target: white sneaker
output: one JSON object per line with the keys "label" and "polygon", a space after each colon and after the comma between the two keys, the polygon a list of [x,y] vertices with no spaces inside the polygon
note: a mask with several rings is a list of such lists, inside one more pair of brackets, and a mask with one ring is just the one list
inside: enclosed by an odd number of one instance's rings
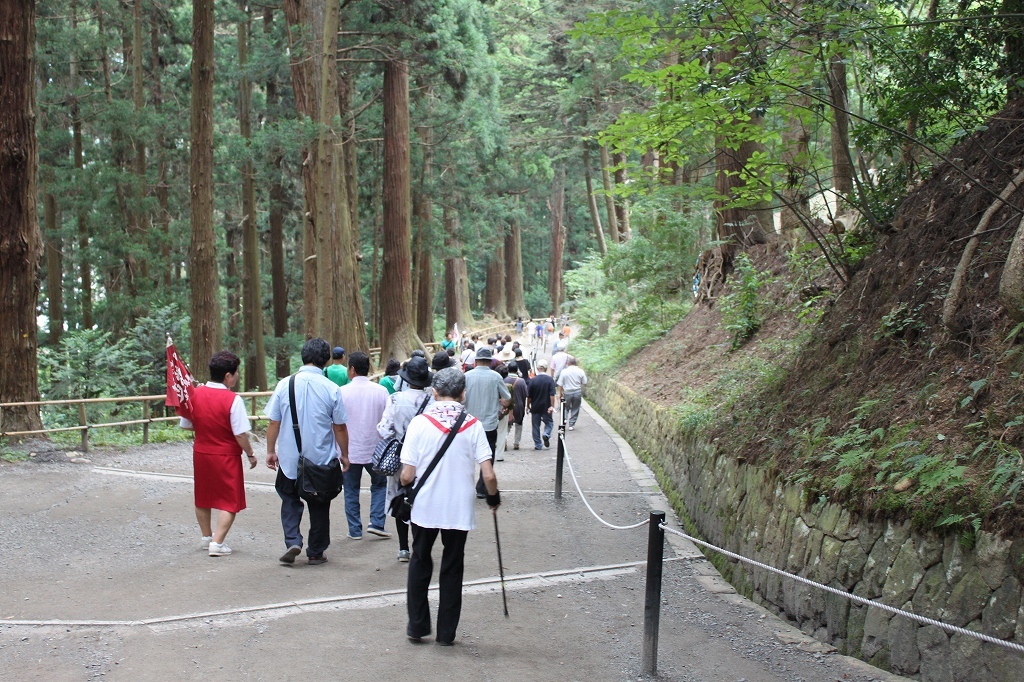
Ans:
{"label": "white sneaker", "polygon": [[232,552],[231,548],[225,543],[218,543],[211,541],[209,545],[209,556],[215,557],[222,556],[229,556]]}
{"label": "white sneaker", "polygon": [[200,548],[204,550],[208,550],[212,540],[212,536],[202,536],[201,541]]}

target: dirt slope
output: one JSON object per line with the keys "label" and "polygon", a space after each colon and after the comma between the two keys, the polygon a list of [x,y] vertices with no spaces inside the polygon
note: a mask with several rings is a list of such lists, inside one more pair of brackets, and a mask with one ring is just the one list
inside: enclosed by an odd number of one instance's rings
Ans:
{"label": "dirt slope", "polygon": [[[672,332],[634,357],[618,375],[660,402],[677,405],[699,393],[702,406],[716,408],[712,394],[728,388],[730,372],[770,365],[777,374],[731,379],[747,383],[750,394],[723,402],[707,428],[707,437],[717,437],[749,459],[766,463],[784,476],[801,477],[813,493],[843,498],[867,512],[920,513],[925,482],[952,471],[930,494],[924,521],[933,524],[940,514],[980,512],[976,522],[1009,530],[1024,522],[1021,504],[1011,501],[1013,477],[1020,475],[1019,449],[1024,441],[1024,428],[1016,423],[1024,412],[1022,334],[1007,340],[1014,326],[997,300],[998,281],[1021,214],[1004,206],[997,211],[971,263],[965,299],[957,314],[961,332],[951,336],[941,324],[942,305],[968,237],[996,196],[1024,164],[1024,103],[1015,103],[993,119],[987,128],[957,146],[929,177],[909,193],[872,253],[860,265],[846,288],[833,287],[837,295],[818,324],[802,337],[793,313],[800,305],[784,256],[774,246],[762,247],[751,254],[759,269],[769,269],[777,277],[765,294],[773,302],[765,325],[745,348],[727,354],[728,338],[713,307],[697,307]],[[855,472],[854,485],[837,485],[835,459],[820,454],[842,436],[858,429],[880,434],[863,447],[874,450]],[[1012,196],[1009,203],[1024,207],[1024,188]],[[905,439],[893,450],[890,437]],[[999,468],[1009,481],[994,479]]]}

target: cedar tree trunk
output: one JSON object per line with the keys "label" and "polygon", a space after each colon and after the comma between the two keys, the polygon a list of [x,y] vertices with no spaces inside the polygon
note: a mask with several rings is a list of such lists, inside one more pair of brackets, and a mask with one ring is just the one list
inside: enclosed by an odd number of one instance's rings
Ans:
{"label": "cedar tree trunk", "polygon": [[[529,312],[525,304],[523,276],[521,230],[517,216],[513,216],[509,222],[509,230],[505,237],[505,245],[504,252],[505,258],[507,310],[509,316],[529,318]],[[518,208],[518,196],[515,202]]]}
{"label": "cedar tree trunk", "polygon": [[548,280],[549,295],[551,302],[551,310],[553,315],[559,315],[561,311],[562,297],[562,275],[565,238],[564,215],[565,183],[565,169],[561,167],[556,170],[552,183],[552,190],[548,205],[551,220]]}
{"label": "cedar tree trunk", "polygon": [[383,181],[382,198],[383,220],[383,274],[380,287],[381,313],[381,359],[410,357],[412,350],[423,347],[422,341],[417,337],[412,312],[410,136],[408,63],[401,60],[390,60],[384,63],[383,92]]}
{"label": "cedar tree trunk", "polygon": [[[0,0],[0,14],[4,19],[3,38],[0,42],[0,159],[0,254],[0,376],[0,402],[39,401],[37,377],[37,339],[36,304],[39,292],[38,278],[42,246],[37,219],[36,177],[38,161],[35,128],[35,1]],[[12,431],[42,429],[38,406],[3,409],[0,430]]]}
{"label": "cedar tree trunk", "polygon": [[195,0],[193,4],[191,127],[190,164],[191,232],[189,270],[191,298],[191,367],[197,376],[204,376],[210,358],[221,346],[221,324],[219,306],[219,283],[213,219],[213,160],[214,0]]}

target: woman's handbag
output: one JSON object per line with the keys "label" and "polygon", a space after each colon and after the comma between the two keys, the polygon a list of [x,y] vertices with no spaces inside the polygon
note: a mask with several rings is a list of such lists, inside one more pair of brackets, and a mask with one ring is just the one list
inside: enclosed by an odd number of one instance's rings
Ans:
{"label": "woman's handbag", "polygon": [[[395,475],[401,466],[400,456],[404,439],[400,440],[393,437],[379,441],[371,458],[371,468],[379,474],[388,475]],[[430,400],[429,393],[423,400],[415,415],[417,416],[422,413]]]}
{"label": "woman's handbag", "polygon": [[392,500],[390,510],[393,517],[399,522],[410,523],[414,499],[423,485],[451,444],[466,418],[467,412],[464,408],[450,430],[446,439],[426,470],[420,477],[416,485],[410,490],[409,486],[401,486]]}
{"label": "woman's handbag", "polygon": [[309,502],[327,503],[339,495],[343,487],[343,473],[341,463],[338,458],[332,458],[327,465],[318,465],[307,460],[302,454],[302,444],[298,421],[294,387],[295,377],[293,374],[289,381],[289,398],[293,432],[299,454],[297,479],[296,486],[299,497]]}

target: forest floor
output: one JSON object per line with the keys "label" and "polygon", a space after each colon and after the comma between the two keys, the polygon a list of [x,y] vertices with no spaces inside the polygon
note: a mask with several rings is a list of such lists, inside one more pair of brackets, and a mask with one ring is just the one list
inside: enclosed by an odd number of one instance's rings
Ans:
{"label": "forest floor", "polygon": [[[200,550],[192,509],[190,450],[186,443],[94,450],[79,464],[54,451],[22,463],[0,465],[5,494],[0,501],[0,534],[7,550],[0,557],[5,586],[0,598],[0,677],[7,679],[288,679],[309,676],[367,679],[393,673],[425,680],[639,680],[647,528],[616,532],[599,525],[582,504],[569,479],[561,502],[552,497],[555,448],[536,452],[526,443],[496,465],[505,501],[499,512],[510,618],[502,617],[492,522],[482,502],[467,546],[465,599],[456,647],[410,644],[405,637],[405,565],[396,562],[396,540],[347,540],[341,500],[332,505],[334,540],[325,566],[285,568],[275,561],[282,548],[272,473],[263,466],[264,447],[256,447],[262,465],[246,474],[249,509],[241,513],[229,538],[235,554],[213,559]],[[735,594],[695,548],[670,535],[665,568],[659,654],[659,679],[706,681],[732,680],[794,682],[894,680],[893,676],[838,654]],[[629,447],[588,407],[565,442],[576,471],[595,508],[611,523],[628,524],[646,518],[651,508],[671,509]],[[363,513],[368,509],[368,490],[363,491]]]}

